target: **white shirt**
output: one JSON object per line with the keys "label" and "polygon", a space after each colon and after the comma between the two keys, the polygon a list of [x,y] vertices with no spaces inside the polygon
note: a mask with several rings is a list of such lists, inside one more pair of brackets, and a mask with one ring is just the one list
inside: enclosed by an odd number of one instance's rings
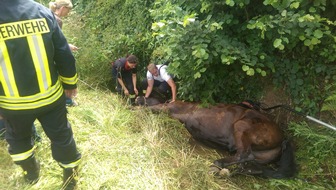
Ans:
{"label": "white shirt", "polygon": [[158,70],[159,75],[157,76],[153,76],[148,70],[147,73],[147,80],[157,80],[161,82],[167,81],[172,78],[168,73],[166,69],[167,69],[167,65],[156,65],[156,66]]}

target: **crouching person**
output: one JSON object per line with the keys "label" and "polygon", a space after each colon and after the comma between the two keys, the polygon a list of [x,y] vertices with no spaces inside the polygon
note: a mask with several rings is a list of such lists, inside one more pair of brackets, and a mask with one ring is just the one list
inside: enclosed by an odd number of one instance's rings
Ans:
{"label": "crouching person", "polygon": [[[51,149],[53,157],[63,169],[63,189],[74,189],[76,185],[76,180],[73,176],[77,174],[77,169],[81,156],[77,149],[72,130],[67,119],[67,112],[65,102],[66,96],[71,98],[77,95],[77,76],[75,64],[75,59],[62,32],[58,26],[55,17],[48,8],[32,0],[2,0],[0,8],[0,27],[12,35],[3,35],[0,41],[0,63],[1,70],[0,74],[1,78],[0,89],[0,114],[5,118],[6,134],[6,140],[9,145],[8,151],[15,164],[20,165],[24,171],[24,178],[30,183],[34,183],[38,181],[40,172],[40,165],[36,158],[34,141],[32,141],[32,124],[37,119],[41,124],[44,131],[51,142]],[[21,32],[17,31],[19,27]]]}
{"label": "crouching person", "polygon": [[152,63],[147,66],[148,72],[147,70],[146,79],[142,81],[142,88],[147,90],[143,90],[143,94],[145,94],[145,98],[153,97],[155,92],[155,98],[161,99],[159,100],[167,101],[171,98],[170,102],[175,102],[176,98],[176,85],[174,81],[172,76],[167,72],[167,65],[156,65]]}
{"label": "crouching person", "polygon": [[135,102],[136,95],[138,95],[137,84],[137,70],[138,58],[134,55],[129,55],[129,56],[117,59],[116,61],[112,63],[112,76],[113,80],[116,80],[116,89],[119,94],[128,97],[132,106]]}

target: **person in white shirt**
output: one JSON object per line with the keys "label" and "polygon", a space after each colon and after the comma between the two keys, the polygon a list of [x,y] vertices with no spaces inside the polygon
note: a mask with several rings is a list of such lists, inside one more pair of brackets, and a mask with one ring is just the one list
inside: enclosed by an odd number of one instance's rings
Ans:
{"label": "person in white shirt", "polygon": [[[174,102],[176,99],[176,85],[173,79],[172,75],[170,75],[167,71],[167,65],[156,65],[152,63],[147,66],[148,71],[147,72],[146,78],[143,82],[142,85],[143,89],[147,89],[143,92],[145,94],[145,98],[146,98],[150,97],[151,93],[152,93],[154,88],[159,94],[163,95],[166,99],[167,101],[170,97],[171,98],[170,103]],[[171,97],[170,95],[171,92]]]}

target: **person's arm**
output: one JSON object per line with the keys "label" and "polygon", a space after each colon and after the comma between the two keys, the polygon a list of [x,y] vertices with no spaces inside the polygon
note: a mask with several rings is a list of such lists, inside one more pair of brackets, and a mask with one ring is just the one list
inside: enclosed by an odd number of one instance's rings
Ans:
{"label": "person's arm", "polygon": [[128,96],[129,95],[129,91],[127,89],[122,79],[118,77],[117,79],[119,83],[124,91],[124,94]]}
{"label": "person's arm", "polygon": [[154,83],[154,79],[150,80],[147,79],[148,86],[147,87],[146,91],[145,98],[148,98],[150,95],[153,89]]}
{"label": "person's arm", "polygon": [[172,100],[169,102],[171,103],[175,101],[176,99],[176,85],[173,79],[171,77],[167,82],[171,89],[172,95]]}
{"label": "person's arm", "polygon": [[132,76],[132,80],[134,88],[134,91],[136,95],[138,95],[138,91],[136,86],[137,80],[136,73],[133,73]]}

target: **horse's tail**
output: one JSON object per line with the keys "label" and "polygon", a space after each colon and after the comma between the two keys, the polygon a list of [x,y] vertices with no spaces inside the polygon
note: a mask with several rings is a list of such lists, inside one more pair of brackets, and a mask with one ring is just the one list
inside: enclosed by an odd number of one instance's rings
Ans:
{"label": "horse's tail", "polygon": [[282,153],[279,162],[279,167],[276,169],[264,168],[262,171],[262,175],[265,176],[263,177],[280,179],[285,178],[289,178],[294,177],[297,171],[297,168],[295,160],[294,149],[291,141],[289,140],[284,140],[282,144]]}

